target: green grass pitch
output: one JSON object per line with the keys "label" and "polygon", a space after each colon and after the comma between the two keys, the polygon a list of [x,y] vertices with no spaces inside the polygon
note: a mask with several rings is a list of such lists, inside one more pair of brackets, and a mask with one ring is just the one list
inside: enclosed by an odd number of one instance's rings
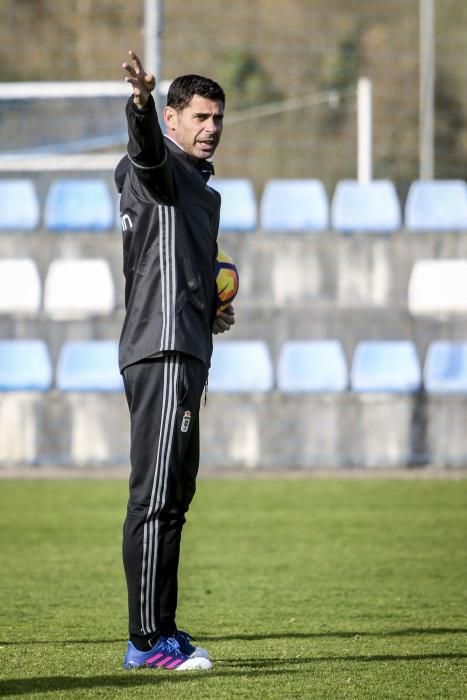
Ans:
{"label": "green grass pitch", "polygon": [[180,580],[179,625],[189,630],[211,652],[215,667],[208,673],[143,670],[127,672],[121,668],[126,641],[126,597],[120,555],[122,524],[128,487],[124,480],[5,480],[0,483],[0,616],[0,695],[57,698],[357,698],[467,698],[467,480],[254,479],[218,480],[201,478],[184,534]]}

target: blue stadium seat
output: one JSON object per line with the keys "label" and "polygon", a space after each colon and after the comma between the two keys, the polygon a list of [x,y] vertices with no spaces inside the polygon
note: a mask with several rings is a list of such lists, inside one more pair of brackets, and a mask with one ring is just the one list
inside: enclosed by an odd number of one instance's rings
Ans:
{"label": "blue stadium seat", "polygon": [[279,357],[277,372],[277,379],[278,389],[284,392],[342,392],[347,389],[348,381],[348,372],[345,358],[341,344],[335,340],[325,340],[323,341],[288,341],[282,346]]}
{"label": "blue stadium seat", "polygon": [[115,203],[111,196],[107,183],[102,179],[58,179],[52,183],[47,194],[45,209],[45,224],[48,229],[54,231],[102,231],[111,229],[115,227]]}
{"label": "blue stadium seat", "polygon": [[408,194],[405,209],[405,224],[407,229],[423,231],[449,230],[467,230],[467,184],[461,180],[441,180],[423,181],[419,180],[411,183]]}
{"label": "blue stadium seat", "polygon": [[433,341],[429,346],[424,367],[424,380],[425,388],[428,393],[467,393],[467,342],[441,341]]}
{"label": "blue stadium seat", "polygon": [[376,180],[365,183],[354,180],[343,180],[337,183],[331,206],[331,221],[334,229],[342,233],[356,231],[375,233],[384,232],[388,233],[398,230],[401,226],[401,208],[394,184],[388,180]]}
{"label": "blue stadium seat", "polygon": [[0,181],[0,199],[2,206],[0,220],[0,229],[5,230],[32,230],[38,227],[40,216],[40,208],[37,193],[33,182],[28,179],[5,179]]}
{"label": "blue stadium seat", "polygon": [[209,183],[212,188],[221,194],[220,232],[251,232],[256,229],[257,221],[257,207],[255,194],[252,182],[248,179],[236,178],[226,178],[224,179],[212,178]]}
{"label": "blue stadium seat", "polygon": [[0,391],[46,391],[51,388],[53,373],[49,353],[46,343],[42,340],[26,340],[12,339],[0,341]]}
{"label": "blue stadium seat", "polygon": [[323,230],[329,228],[329,204],[327,194],[321,181],[313,179],[280,179],[267,181],[262,195],[260,207],[260,228],[266,232],[285,232],[289,231],[300,232]]}
{"label": "blue stadium seat", "polygon": [[118,364],[118,341],[94,340],[90,341],[66,341],[61,349],[58,361],[56,376],[56,384],[58,389],[62,391],[103,392],[117,392],[123,390],[123,383]]}
{"label": "blue stadium seat", "polygon": [[266,392],[273,389],[273,370],[271,358],[267,345],[261,341],[215,341],[208,385],[209,391],[218,392]]}
{"label": "blue stadium seat", "polygon": [[356,346],[351,368],[351,390],[358,392],[383,392],[406,393],[418,391],[421,385],[421,369],[414,343],[410,341],[362,341]]}

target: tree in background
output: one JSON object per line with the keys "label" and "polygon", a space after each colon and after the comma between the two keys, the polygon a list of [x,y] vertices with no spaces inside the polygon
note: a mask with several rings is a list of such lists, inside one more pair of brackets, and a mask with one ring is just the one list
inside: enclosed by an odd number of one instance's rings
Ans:
{"label": "tree in background", "polygon": [[340,128],[347,115],[348,105],[347,100],[339,100],[339,96],[345,95],[349,91],[355,90],[360,73],[360,44],[358,32],[355,32],[341,40],[336,49],[330,53],[328,62],[324,67],[324,74],[322,78],[322,89],[336,93],[337,99],[335,106],[324,114],[323,127],[326,131],[334,132]]}
{"label": "tree in background", "polygon": [[281,99],[281,94],[274,85],[271,78],[261,65],[260,60],[251,50],[240,47],[234,47],[224,53],[219,71],[219,79],[228,96],[230,109],[243,109],[263,104]]}
{"label": "tree in background", "polygon": [[436,78],[435,107],[436,120],[435,125],[435,161],[436,165],[435,174],[436,178],[465,178],[467,141],[465,137],[466,120],[463,107],[450,75],[446,70],[438,69]]}

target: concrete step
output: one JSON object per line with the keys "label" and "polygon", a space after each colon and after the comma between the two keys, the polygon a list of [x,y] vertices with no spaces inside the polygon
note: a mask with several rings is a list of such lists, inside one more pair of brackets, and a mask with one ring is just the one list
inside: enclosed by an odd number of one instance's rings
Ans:
{"label": "concrete step", "polygon": [[[444,395],[358,394],[347,392],[340,394],[306,394],[286,395],[274,391],[261,394],[236,394],[208,393],[207,403],[201,407],[201,464],[205,468],[222,472],[233,468],[243,470],[323,469],[336,470],[343,467],[376,469],[390,467],[420,467],[466,468],[467,460],[467,395]],[[124,393],[63,393],[52,391],[43,394],[31,392],[0,394],[0,465],[29,464],[59,464],[78,466],[129,464],[129,421]]]}
{"label": "concrete step", "polygon": [[[259,231],[249,234],[221,234],[218,244],[236,260],[240,275],[240,288],[238,303],[253,303],[279,308],[327,301],[338,308],[361,307],[387,308],[396,307],[406,308],[409,280],[413,265],[418,259],[467,259],[467,233],[419,233],[403,231],[388,235],[360,234],[345,235],[330,231],[306,235],[294,234],[264,234]],[[56,258],[103,257],[109,261],[116,290],[117,307],[124,307],[124,288],[120,231],[116,230],[108,233],[53,234],[42,230],[32,233],[0,234],[0,258],[13,257],[31,257],[36,261],[43,283],[50,263]]]}

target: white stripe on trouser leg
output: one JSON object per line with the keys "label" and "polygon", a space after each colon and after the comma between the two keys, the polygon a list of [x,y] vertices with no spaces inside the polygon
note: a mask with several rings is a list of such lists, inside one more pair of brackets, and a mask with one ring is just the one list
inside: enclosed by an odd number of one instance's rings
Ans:
{"label": "white stripe on trouser leg", "polygon": [[167,249],[166,242],[166,220],[167,208],[162,206],[158,206],[159,218],[159,253],[161,277],[161,293],[162,315],[162,323],[161,342],[160,349],[164,349],[166,342],[166,328],[168,319],[167,308],[167,281],[166,283],[167,271],[166,267],[167,265],[166,253]]}
{"label": "white stripe on trouser leg", "polygon": [[156,588],[157,560],[158,548],[158,517],[165,504],[170,460],[175,424],[177,405],[177,386],[179,370],[179,358],[170,356],[163,359],[164,367],[162,406],[161,420],[151,498],[143,531],[143,554],[140,605],[141,619],[141,628],[144,634],[155,632],[156,624],[154,604],[154,595]]}
{"label": "white stripe on trouser leg", "polygon": [[170,318],[171,325],[170,348],[175,349],[175,316],[176,294],[176,279],[175,256],[175,211],[174,207],[170,207],[170,244],[171,248],[170,252],[171,262],[171,295]]}
{"label": "white stripe on trouser leg", "polygon": [[[177,392],[177,388],[179,368],[179,361],[177,357],[172,357],[167,361],[169,379],[168,384],[167,419],[165,423],[163,438],[163,448],[161,454],[161,477],[158,482],[156,497],[154,498],[155,491],[154,486],[151,501],[154,504],[153,509],[158,516],[166,503],[166,496],[171,452],[175,427],[176,415],[178,401]],[[157,563],[158,547],[159,524],[158,520],[152,519],[151,525],[152,525],[154,541],[153,550],[153,561],[152,576],[147,580],[150,582],[149,599],[152,605],[150,615],[148,619],[151,631],[155,630],[156,624],[154,605],[153,605],[156,586]]]}
{"label": "white stripe on trouser leg", "polygon": [[174,369],[178,377],[178,367],[174,366],[173,358],[168,357],[163,359],[164,365],[164,374],[162,404],[161,420],[156,460],[151,498],[144,529],[144,537],[143,566],[141,586],[141,612],[142,628],[145,633],[155,632],[155,613],[153,607],[153,598],[155,587],[155,580],[157,568],[157,556],[158,534],[157,519],[163,504],[160,494],[168,475],[167,464],[168,458],[167,447],[170,428],[171,416],[176,405],[174,400],[175,390],[173,383]]}
{"label": "white stripe on trouser leg", "polygon": [[162,328],[160,350],[173,350],[175,346],[175,311],[176,289],[175,248],[175,212],[173,207],[159,205],[158,209],[159,217],[159,252],[161,276],[162,310]]}

